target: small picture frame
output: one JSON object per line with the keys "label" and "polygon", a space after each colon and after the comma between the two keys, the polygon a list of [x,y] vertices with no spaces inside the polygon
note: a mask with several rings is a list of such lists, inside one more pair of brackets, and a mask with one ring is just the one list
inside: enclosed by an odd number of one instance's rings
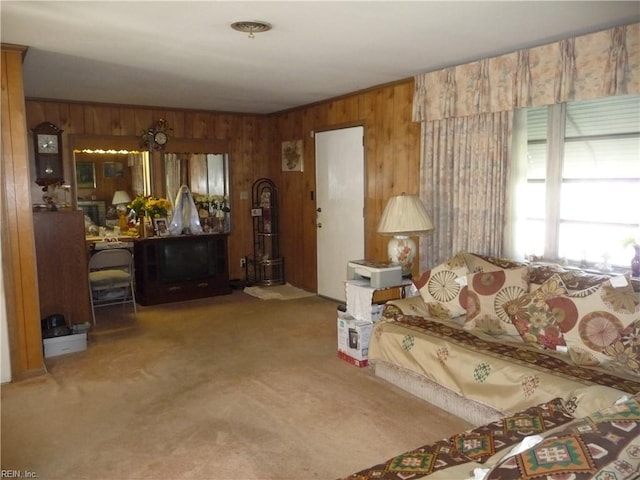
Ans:
{"label": "small picture frame", "polygon": [[104,177],[107,178],[124,177],[124,168],[122,162],[104,162]]}
{"label": "small picture frame", "polygon": [[169,236],[169,232],[167,218],[161,217],[159,218],[153,218],[153,223],[155,232],[157,236]]}
{"label": "small picture frame", "polygon": [[303,172],[303,144],[302,140],[294,140],[292,141],[286,141],[282,142],[282,172]]}
{"label": "small picture frame", "polygon": [[76,176],[77,188],[92,189],[96,188],[95,162],[76,162]]}

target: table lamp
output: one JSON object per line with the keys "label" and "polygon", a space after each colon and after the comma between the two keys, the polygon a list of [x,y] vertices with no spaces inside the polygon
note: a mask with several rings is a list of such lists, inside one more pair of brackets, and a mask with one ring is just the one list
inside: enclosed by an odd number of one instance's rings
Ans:
{"label": "table lamp", "polygon": [[129,194],[124,190],[117,190],[114,194],[111,204],[115,206],[118,213],[119,219],[119,226],[121,230],[125,230],[127,226],[127,222],[126,215],[127,206],[131,201]]}
{"label": "table lamp", "polygon": [[433,225],[425,208],[419,197],[414,195],[407,195],[403,194],[390,198],[384,210],[378,225],[377,232],[384,235],[392,235],[393,237],[388,244],[388,257],[390,264],[402,266],[402,276],[410,276],[416,253],[416,244],[409,236],[418,235],[433,229]]}

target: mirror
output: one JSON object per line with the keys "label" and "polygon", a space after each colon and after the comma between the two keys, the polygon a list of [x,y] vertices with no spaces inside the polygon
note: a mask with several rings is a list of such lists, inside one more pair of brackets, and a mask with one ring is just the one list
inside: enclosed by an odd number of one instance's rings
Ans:
{"label": "mirror", "polygon": [[[116,226],[122,231],[127,219],[117,209],[124,210],[123,198],[133,198],[138,194],[148,195],[150,191],[150,156],[148,151],[140,149],[140,139],[135,136],[109,136],[89,134],[71,134],[68,138],[69,149],[72,153],[69,180],[71,187],[72,207],[83,210],[85,217],[85,233],[90,236],[101,234],[117,233]],[[121,196],[126,192],[126,197]]]}
{"label": "mirror", "polygon": [[[201,202],[201,222],[212,232],[229,232],[231,228],[230,182],[228,144],[227,140],[207,140],[185,139],[172,137],[165,147],[165,153],[158,151],[140,151],[140,138],[133,136],[105,136],[87,135],[69,135],[69,144],[73,154],[72,196],[78,207],[84,210],[97,226],[114,226],[118,224],[117,208],[112,204],[115,193],[126,191],[132,200],[137,195],[152,195],[156,197],[166,197],[173,205],[180,185],[187,185],[192,193],[201,194],[209,203]],[[217,152],[213,153],[195,153],[191,152]]]}
{"label": "mirror", "polygon": [[97,149],[93,150],[84,149],[80,151],[74,151],[75,183],[75,193],[78,205],[97,227],[113,227],[119,225],[118,205],[113,204],[115,192],[120,192],[119,196],[126,192],[130,200],[139,194],[147,195],[149,191],[148,168],[148,153]]}
{"label": "mirror", "polygon": [[203,231],[210,233],[228,233],[231,229],[231,209],[229,197],[229,162],[227,153],[206,154],[182,153],[168,153],[164,155],[165,169],[165,189],[169,200],[173,205],[181,185],[187,185],[196,203]]}

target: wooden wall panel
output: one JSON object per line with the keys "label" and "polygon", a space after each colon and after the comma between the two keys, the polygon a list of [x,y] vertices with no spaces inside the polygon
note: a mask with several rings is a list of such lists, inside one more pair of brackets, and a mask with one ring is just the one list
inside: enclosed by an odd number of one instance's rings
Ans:
{"label": "wooden wall panel", "polygon": [[[388,239],[376,233],[377,224],[389,197],[402,193],[417,193],[419,189],[419,124],[411,121],[411,109],[413,80],[401,82],[356,93],[337,99],[273,115],[274,129],[274,140],[271,144],[272,175],[279,187],[280,202],[283,206],[281,251],[285,261],[285,279],[291,283],[311,291],[317,291],[315,205],[310,193],[315,191],[315,144],[311,137],[312,132],[359,124],[365,127],[365,209],[365,254],[368,258],[382,261],[386,260],[386,247]],[[281,173],[281,141],[302,139],[304,143],[304,171]]]}
{"label": "wooden wall panel", "polygon": [[[140,136],[142,132],[155,124],[160,118],[164,118],[172,129],[171,136],[187,139],[225,139],[229,141],[230,150],[233,220],[233,231],[229,240],[230,278],[244,279],[244,273],[240,267],[240,259],[252,252],[252,233],[250,213],[251,183],[262,176],[268,176],[267,135],[267,118],[263,116],[224,114],[141,107],[34,100],[27,100],[27,126],[31,128],[43,121],[50,121],[63,129],[63,144],[65,148],[65,181],[71,184],[73,173],[73,156],[69,148],[68,135],[97,135],[121,137],[126,136]],[[30,182],[32,202],[40,202],[42,193],[40,187]],[[247,195],[247,199],[240,200],[241,192]],[[159,156],[154,161],[161,161]]]}
{"label": "wooden wall panel", "polygon": [[[419,124],[410,121],[413,81],[409,80],[378,87],[311,105],[267,116],[178,110],[143,107],[27,100],[27,119],[29,128],[42,121],[51,121],[65,130],[64,134],[95,134],[120,136],[139,135],[162,117],[172,129],[172,136],[188,139],[227,139],[230,147],[233,220],[233,227],[229,243],[230,278],[245,278],[238,261],[253,252],[252,225],[249,210],[251,206],[251,187],[254,181],[263,177],[271,178],[278,187],[281,216],[281,251],[285,261],[285,278],[289,283],[316,292],[315,148],[312,132],[361,124],[365,129],[365,196],[365,251],[368,258],[385,261],[387,238],[376,234],[377,223],[388,198],[402,192],[417,193],[419,176]],[[281,172],[281,145],[283,141],[303,139],[304,172]],[[73,172],[71,158],[65,158],[65,178],[70,181],[69,172]]]}
{"label": "wooden wall panel", "polygon": [[2,238],[2,269],[4,292],[0,292],[5,297],[11,364],[12,379],[17,380],[44,372],[35,248],[31,205],[28,185],[30,181],[28,148],[22,70],[22,59],[23,49],[3,47],[1,54],[1,115],[2,153],[0,169],[0,234]]}

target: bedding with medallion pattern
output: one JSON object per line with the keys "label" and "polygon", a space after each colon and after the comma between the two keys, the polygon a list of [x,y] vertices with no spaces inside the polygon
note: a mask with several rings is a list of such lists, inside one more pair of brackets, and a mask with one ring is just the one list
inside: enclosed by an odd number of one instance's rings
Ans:
{"label": "bedding with medallion pattern", "polygon": [[[381,319],[374,327],[369,347],[369,362],[380,376],[403,388],[407,385],[420,391],[422,397],[440,407],[459,404],[456,414],[476,424],[521,410],[556,397],[565,398],[568,392],[587,386],[603,386],[621,394],[634,394],[640,391],[640,285],[623,276],[615,278],[544,264],[525,264],[508,260],[466,253],[461,253],[416,280],[419,296],[387,302]],[[491,415],[464,416],[478,407]],[[458,305],[466,305],[466,314],[459,315]]]}

